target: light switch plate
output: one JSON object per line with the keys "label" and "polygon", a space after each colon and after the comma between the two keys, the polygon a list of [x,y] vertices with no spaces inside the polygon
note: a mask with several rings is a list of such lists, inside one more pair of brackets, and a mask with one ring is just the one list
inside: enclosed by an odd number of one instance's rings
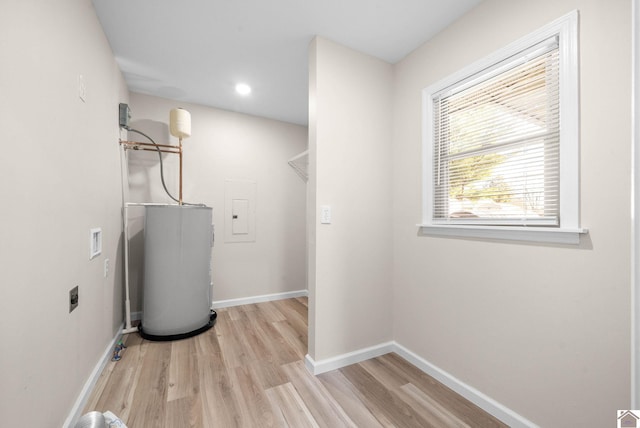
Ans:
{"label": "light switch plate", "polygon": [[321,224],[331,224],[331,207],[327,205],[323,205],[322,207],[321,205]]}

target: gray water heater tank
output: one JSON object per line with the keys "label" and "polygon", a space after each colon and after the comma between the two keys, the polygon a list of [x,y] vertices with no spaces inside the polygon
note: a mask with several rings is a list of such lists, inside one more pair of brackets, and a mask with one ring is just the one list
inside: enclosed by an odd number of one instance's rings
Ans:
{"label": "gray water heater tank", "polygon": [[139,328],[140,333],[145,339],[156,340],[175,340],[195,335],[207,330],[213,325],[215,313],[211,311],[211,250],[213,242],[212,208],[203,206],[173,205],[152,205],[145,208],[143,307],[142,321]]}

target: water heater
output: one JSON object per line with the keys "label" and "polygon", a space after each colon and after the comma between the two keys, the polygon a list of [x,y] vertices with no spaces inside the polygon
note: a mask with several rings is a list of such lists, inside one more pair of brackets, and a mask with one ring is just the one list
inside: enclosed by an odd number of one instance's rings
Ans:
{"label": "water heater", "polygon": [[213,242],[212,208],[203,206],[177,205],[152,205],[145,208],[144,249],[143,313],[139,330],[144,339],[157,340],[173,340],[192,336],[207,330],[213,325],[214,317],[211,309],[211,250]]}

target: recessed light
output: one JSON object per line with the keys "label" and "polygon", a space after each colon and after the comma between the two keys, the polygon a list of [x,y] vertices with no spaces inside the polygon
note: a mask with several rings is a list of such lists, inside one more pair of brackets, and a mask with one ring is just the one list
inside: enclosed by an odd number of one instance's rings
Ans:
{"label": "recessed light", "polygon": [[249,85],[242,83],[238,83],[235,88],[237,93],[241,95],[247,95],[251,93],[251,88]]}

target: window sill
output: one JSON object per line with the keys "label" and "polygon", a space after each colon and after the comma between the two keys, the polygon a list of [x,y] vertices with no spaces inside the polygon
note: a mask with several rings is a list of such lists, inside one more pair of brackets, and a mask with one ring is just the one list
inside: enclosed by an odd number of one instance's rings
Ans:
{"label": "window sill", "polygon": [[434,225],[417,224],[420,228],[419,235],[424,236],[443,236],[469,238],[477,238],[507,240],[578,245],[580,241],[580,235],[588,233],[588,229],[579,228],[575,229],[568,229],[537,227],[516,227],[494,226]]}

